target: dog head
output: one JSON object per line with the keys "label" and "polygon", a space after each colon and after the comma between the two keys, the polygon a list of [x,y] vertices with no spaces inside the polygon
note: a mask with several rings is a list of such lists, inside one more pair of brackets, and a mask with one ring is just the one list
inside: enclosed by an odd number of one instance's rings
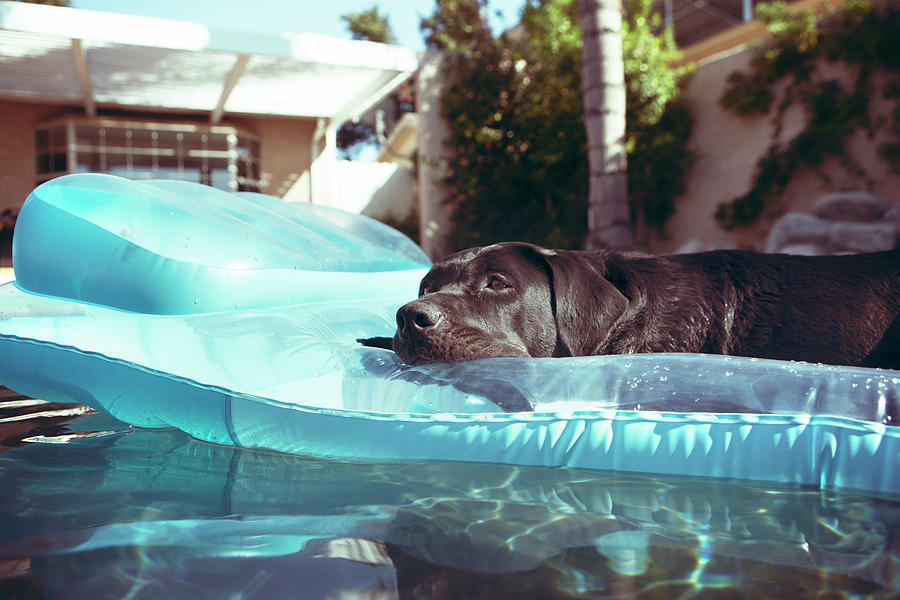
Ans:
{"label": "dog head", "polygon": [[401,307],[397,313],[397,331],[392,342],[393,349],[405,363],[414,364],[505,356],[514,357],[580,356],[592,354],[608,335],[612,325],[624,312],[628,300],[607,278],[606,255],[551,250],[520,242],[508,242],[457,252],[435,263],[420,283],[419,298]]}

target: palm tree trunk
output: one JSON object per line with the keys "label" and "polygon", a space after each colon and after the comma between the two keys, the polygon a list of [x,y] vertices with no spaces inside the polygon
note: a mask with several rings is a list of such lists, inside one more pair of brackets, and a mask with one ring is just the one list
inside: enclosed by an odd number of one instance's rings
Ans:
{"label": "palm tree trunk", "polygon": [[622,8],[621,0],[579,0],[583,41],[582,56],[582,82],[585,127],[588,141],[590,178],[589,183],[588,230],[585,246],[589,249],[608,248],[628,249],[632,247],[633,239],[627,193],[627,164],[625,142],[625,118],[626,98],[621,34]]}

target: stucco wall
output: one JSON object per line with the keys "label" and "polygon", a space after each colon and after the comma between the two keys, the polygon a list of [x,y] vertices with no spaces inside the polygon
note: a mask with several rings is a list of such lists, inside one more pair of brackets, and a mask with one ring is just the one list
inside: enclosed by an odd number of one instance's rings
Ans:
{"label": "stucco wall", "polygon": [[[311,119],[273,118],[244,118],[226,119],[224,124],[229,124],[256,135],[261,139],[261,158],[263,185],[263,193],[283,198],[297,181],[308,177],[311,158],[311,141],[317,124]],[[307,193],[289,199],[293,201],[308,201],[308,186],[296,186],[295,192],[306,189]]]}
{"label": "stucco wall", "polygon": [[67,109],[50,105],[0,101],[0,211],[9,208],[17,211],[34,187],[35,183],[36,156],[34,137],[34,128],[35,124],[67,114]]}
{"label": "stucco wall", "polygon": [[[723,109],[718,102],[730,73],[748,68],[751,55],[750,51],[742,51],[706,63],[698,67],[686,91],[695,120],[690,146],[699,156],[689,174],[687,191],[676,203],[676,211],[668,223],[666,238],[652,238],[643,249],[658,253],[675,252],[688,244],[695,249],[726,247],[761,249],[769,229],[777,216],[790,211],[807,211],[817,197],[834,191],[865,190],[900,202],[900,176],[890,173],[886,164],[877,157],[877,147],[885,135],[872,139],[861,130],[847,144],[847,153],[865,172],[861,175],[847,169],[839,159],[830,159],[821,169],[800,171],[787,188],[779,210],[754,224],[726,231],[713,219],[717,205],[743,195],[751,187],[756,164],[772,143],[774,128],[773,115],[746,118]],[[779,142],[787,142],[803,129],[805,118],[801,108],[794,105],[786,115]],[[875,100],[873,104],[873,117],[887,113],[887,104]],[[841,77],[840,70],[826,64],[820,71],[829,77]],[[874,88],[880,91],[884,85],[877,80]]]}

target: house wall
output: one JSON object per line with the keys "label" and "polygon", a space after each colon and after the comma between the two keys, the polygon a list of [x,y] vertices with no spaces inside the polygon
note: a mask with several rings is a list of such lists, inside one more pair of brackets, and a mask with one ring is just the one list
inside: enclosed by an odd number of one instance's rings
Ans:
{"label": "house wall", "polygon": [[[688,185],[684,195],[676,201],[676,211],[667,224],[666,237],[653,237],[642,244],[643,249],[656,253],[669,253],[685,249],[742,248],[761,250],[766,236],[776,218],[786,212],[797,211],[807,212],[815,198],[830,192],[864,190],[900,203],[900,175],[890,173],[888,167],[877,155],[877,147],[887,134],[870,138],[866,132],[858,131],[847,144],[846,153],[864,172],[856,173],[849,169],[837,158],[830,158],[820,169],[799,171],[787,187],[780,206],[754,224],[726,231],[713,219],[717,206],[742,195],[750,189],[757,163],[771,145],[775,128],[773,114],[743,118],[721,107],[718,101],[731,72],[748,69],[752,51],[744,50],[704,63],[698,67],[686,91],[695,121],[690,147],[699,156],[688,176]],[[787,143],[803,129],[806,119],[801,107],[793,106],[785,115],[784,126],[777,139],[781,143]],[[886,116],[891,107],[879,96],[872,101],[873,123],[881,116]],[[838,67],[823,65],[819,72],[830,78],[844,76]],[[875,89],[882,90],[883,82],[875,81]],[[777,97],[772,106],[777,106],[781,99]]]}
{"label": "house wall", "polygon": [[[35,162],[34,128],[43,122],[69,116],[84,116],[80,108],[0,100],[0,211],[6,208],[18,209],[36,185]],[[261,143],[261,156],[263,192],[280,197],[298,180],[309,174],[312,135],[315,129],[315,121],[310,119],[255,117],[225,118],[222,124],[236,127],[258,137]],[[209,124],[205,119],[159,114],[132,113],[127,116],[131,120],[191,122],[203,125]],[[297,200],[308,200],[308,193],[306,198],[293,198]]]}
{"label": "house wall", "polygon": [[9,208],[17,211],[35,186],[36,158],[34,135],[34,126],[39,123],[68,114],[69,108],[50,105],[16,102],[0,101],[0,211]]}
{"label": "house wall", "polygon": [[308,186],[295,186],[298,181],[308,181],[311,161],[312,140],[316,127],[316,122],[312,119],[265,117],[242,117],[224,120],[223,124],[237,127],[257,136],[261,139],[261,157],[263,188],[264,193],[283,198],[294,187],[294,193],[287,199],[291,201],[309,201]]}

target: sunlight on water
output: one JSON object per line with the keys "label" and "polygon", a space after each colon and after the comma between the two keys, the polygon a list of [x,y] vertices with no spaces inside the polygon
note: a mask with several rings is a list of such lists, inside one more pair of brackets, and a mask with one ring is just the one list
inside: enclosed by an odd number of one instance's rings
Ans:
{"label": "sunlight on water", "polygon": [[204,444],[173,430],[142,431],[71,405],[36,405],[0,398],[0,503],[0,597],[285,598],[285,590],[297,590],[296,597],[595,598],[742,596],[750,593],[759,598],[867,597],[892,598],[900,592],[900,499],[757,484],[572,470],[457,463],[371,464],[325,461]]}

